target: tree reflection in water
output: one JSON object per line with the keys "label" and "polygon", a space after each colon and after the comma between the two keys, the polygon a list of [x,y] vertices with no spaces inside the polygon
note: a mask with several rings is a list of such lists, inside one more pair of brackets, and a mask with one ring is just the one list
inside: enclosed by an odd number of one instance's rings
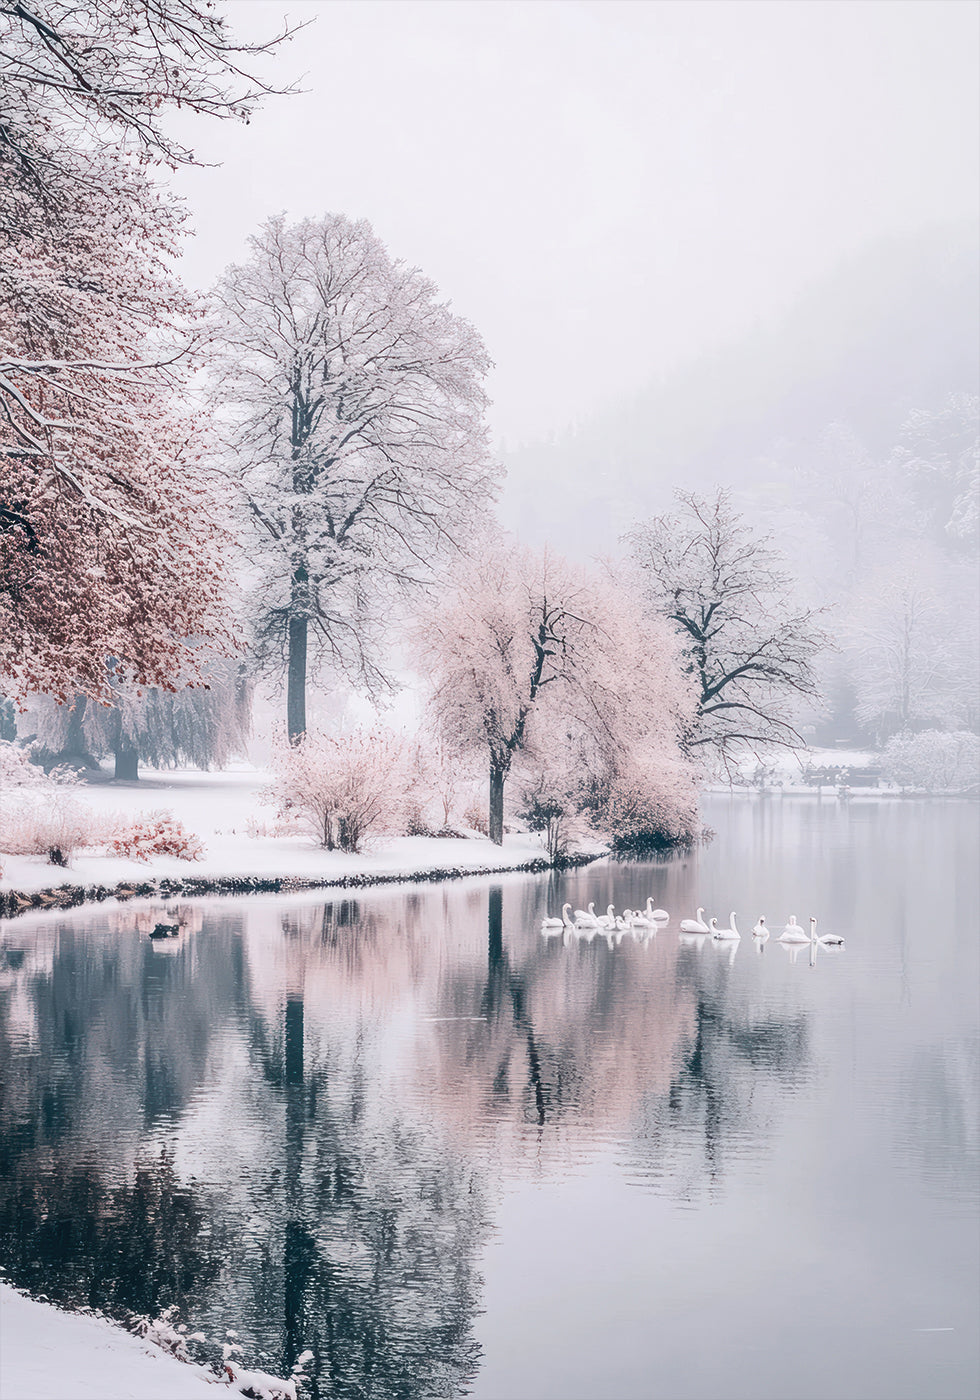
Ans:
{"label": "tree reflection in water", "polygon": [[304,1349],[313,1350],[310,1395],[376,1398],[457,1395],[466,1390],[480,1365],[474,1329],[493,1194],[508,1175],[585,1159],[614,1133],[649,1162],[671,1156],[699,1124],[710,1173],[721,1175],[726,1141],[742,1131],[756,1082],[801,1062],[807,1037],[803,1019],[754,1021],[739,1012],[721,961],[697,970],[673,936],[617,947],[542,941],[536,929],[545,906],[560,901],[565,885],[519,879],[489,888],[472,885],[312,905],[205,906],[203,927],[169,958],[158,957],[145,940],[93,918],[65,924],[6,974],[1,1114],[5,1141],[0,1195],[0,1243],[11,1278],[38,1291],[115,1310],[155,1311],[175,1300],[213,1336],[233,1325],[258,1363],[285,1372]]}

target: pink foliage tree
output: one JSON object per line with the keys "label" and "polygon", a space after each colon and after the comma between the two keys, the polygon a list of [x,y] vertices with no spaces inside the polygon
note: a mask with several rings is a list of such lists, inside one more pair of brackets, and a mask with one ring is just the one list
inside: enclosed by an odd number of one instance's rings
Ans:
{"label": "pink foliage tree", "polygon": [[0,130],[0,671],[9,694],[45,690],[64,700],[77,692],[108,699],[107,656],[116,658],[116,670],[146,683],[169,686],[175,669],[194,665],[184,637],[223,637],[221,582],[214,564],[224,542],[215,515],[215,486],[201,475],[201,420],[180,408],[193,309],[168,269],[182,232],[183,210],[151,177],[152,164],[192,162],[193,154],[167,136],[163,118],[177,106],[216,116],[248,117],[263,89],[240,70],[243,56],[265,46],[236,46],[213,7],[196,0],[93,0],[85,5],[49,0],[34,6],[7,5],[0,12],[4,83]]}
{"label": "pink foliage tree", "polygon": [[446,593],[427,609],[416,630],[416,662],[432,682],[431,715],[444,740],[461,753],[482,752],[488,762],[490,786],[489,831],[492,841],[502,843],[505,783],[517,759],[545,766],[553,786],[555,765],[577,774],[587,800],[600,807],[612,779],[642,753],[646,764],[685,774],[678,738],[690,718],[692,699],[677,662],[677,648],[665,622],[644,616],[635,602],[608,577],[589,573],[548,552],[541,554],[495,539],[485,539],[474,553],[453,568]]}

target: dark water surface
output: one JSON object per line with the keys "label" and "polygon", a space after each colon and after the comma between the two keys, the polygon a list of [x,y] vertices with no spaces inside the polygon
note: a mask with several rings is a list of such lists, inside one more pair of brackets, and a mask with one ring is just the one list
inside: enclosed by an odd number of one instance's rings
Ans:
{"label": "dark water surface", "polygon": [[[179,906],[187,927],[176,947],[148,941],[164,905],[32,917],[0,926],[0,1259],[10,1280],[55,1299],[152,1314],[173,1302],[211,1338],[238,1331],[247,1362],[283,1372],[304,1348],[314,1351],[312,1397],[437,1397],[471,1393],[489,1400],[769,1400],[963,1400],[978,1393],[978,807],[966,804],[710,798],[711,845],[664,862],[596,865],[561,878],[512,876],[324,899],[206,900]],[[651,894],[674,922],[647,942],[543,939],[539,919],[569,902],[639,906]],[[780,926],[790,911],[847,935],[843,951],[755,947],[748,932],[760,912]],[[701,904],[721,918],[738,909],[745,934],[738,946],[680,941],[675,924]]]}

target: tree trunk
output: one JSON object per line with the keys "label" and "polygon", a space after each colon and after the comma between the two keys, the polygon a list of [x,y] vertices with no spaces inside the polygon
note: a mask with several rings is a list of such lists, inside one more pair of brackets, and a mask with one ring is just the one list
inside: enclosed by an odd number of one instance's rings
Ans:
{"label": "tree trunk", "polygon": [[503,841],[504,795],[505,772],[504,768],[491,763],[490,780],[489,825],[489,838],[495,844],[502,847]]}
{"label": "tree trunk", "polygon": [[139,778],[138,765],[138,752],[126,735],[121,735],[114,747],[115,766],[114,771],[114,780],[137,782]]}
{"label": "tree trunk", "polygon": [[305,616],[295,617],[289,619],[288,642],[287,696],[287,727],[289,742],[294,744],[304,737],[306,732],[306,693],[308,620]]}

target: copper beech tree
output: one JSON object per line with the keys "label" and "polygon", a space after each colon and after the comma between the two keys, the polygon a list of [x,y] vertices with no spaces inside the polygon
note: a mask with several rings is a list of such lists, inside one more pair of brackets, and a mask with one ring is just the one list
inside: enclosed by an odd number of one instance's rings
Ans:
{"label": "copper beech tree", "polygon": [[549,552],[539,553],[490,537],[451,569],[447,590],[427,607],[416,628],[415,650],[419,671],[432,682],[430,713],[445,743],[460,754],[481,754],[489,775],[489,835],[497,845],[503,840],[505,783],[517,762],[570,767],[605,794],[641,770],[658,791],[666,828],[689,825],[693,795],[690,774],[679,747],[679,736],[690,718],[690,699],[669,629],[658,619],[644,617],[639,607],[606,576],[591,575]]}
{"label": "copper beech tree", "polygon": [[18,697],[38,689],[65,699],[77,692],[109,700],[106,658],[114,658],[116,674],[167,687],[194,660],[183,638],[222,636],[221,582],[215,562],[225,544],[216,520],[216,488],[201,476],[202,422],[181,407],[193,309],[168,269],[184,222],[180,204],[150,178],[153,164],[189,162],[194,155],[166,135],[165,117],[178,107],[216,116],[247,117],[264,90],[241,70],[242,61],[265,46],[235,45],[219,15],[201,0],[90,0],[87,5],[43,0],[0,6],[0,45],[5,60],[0,119],[0,670],[3,690]]}
{"label": "copper beech tree", "polygon": [[415,268],[393,258],[366,222],[330,215],[292,225],[275,217],[252,240],[249,261],[226,271],[214,299],[215,384],[231,475],[237,480],[252,528],[249,547],[254,566],[251,604],[257,660],[275,675],[286,674],[288,734],[295,741],[305,732],[307,674],[323,661],[372,689],[389,684],[378,646],[394,604],[431,576],[432,562],[465,537],[496,483],[488,453],[483,386],[490,359],[477,332],[438,299],[435,286]]}

